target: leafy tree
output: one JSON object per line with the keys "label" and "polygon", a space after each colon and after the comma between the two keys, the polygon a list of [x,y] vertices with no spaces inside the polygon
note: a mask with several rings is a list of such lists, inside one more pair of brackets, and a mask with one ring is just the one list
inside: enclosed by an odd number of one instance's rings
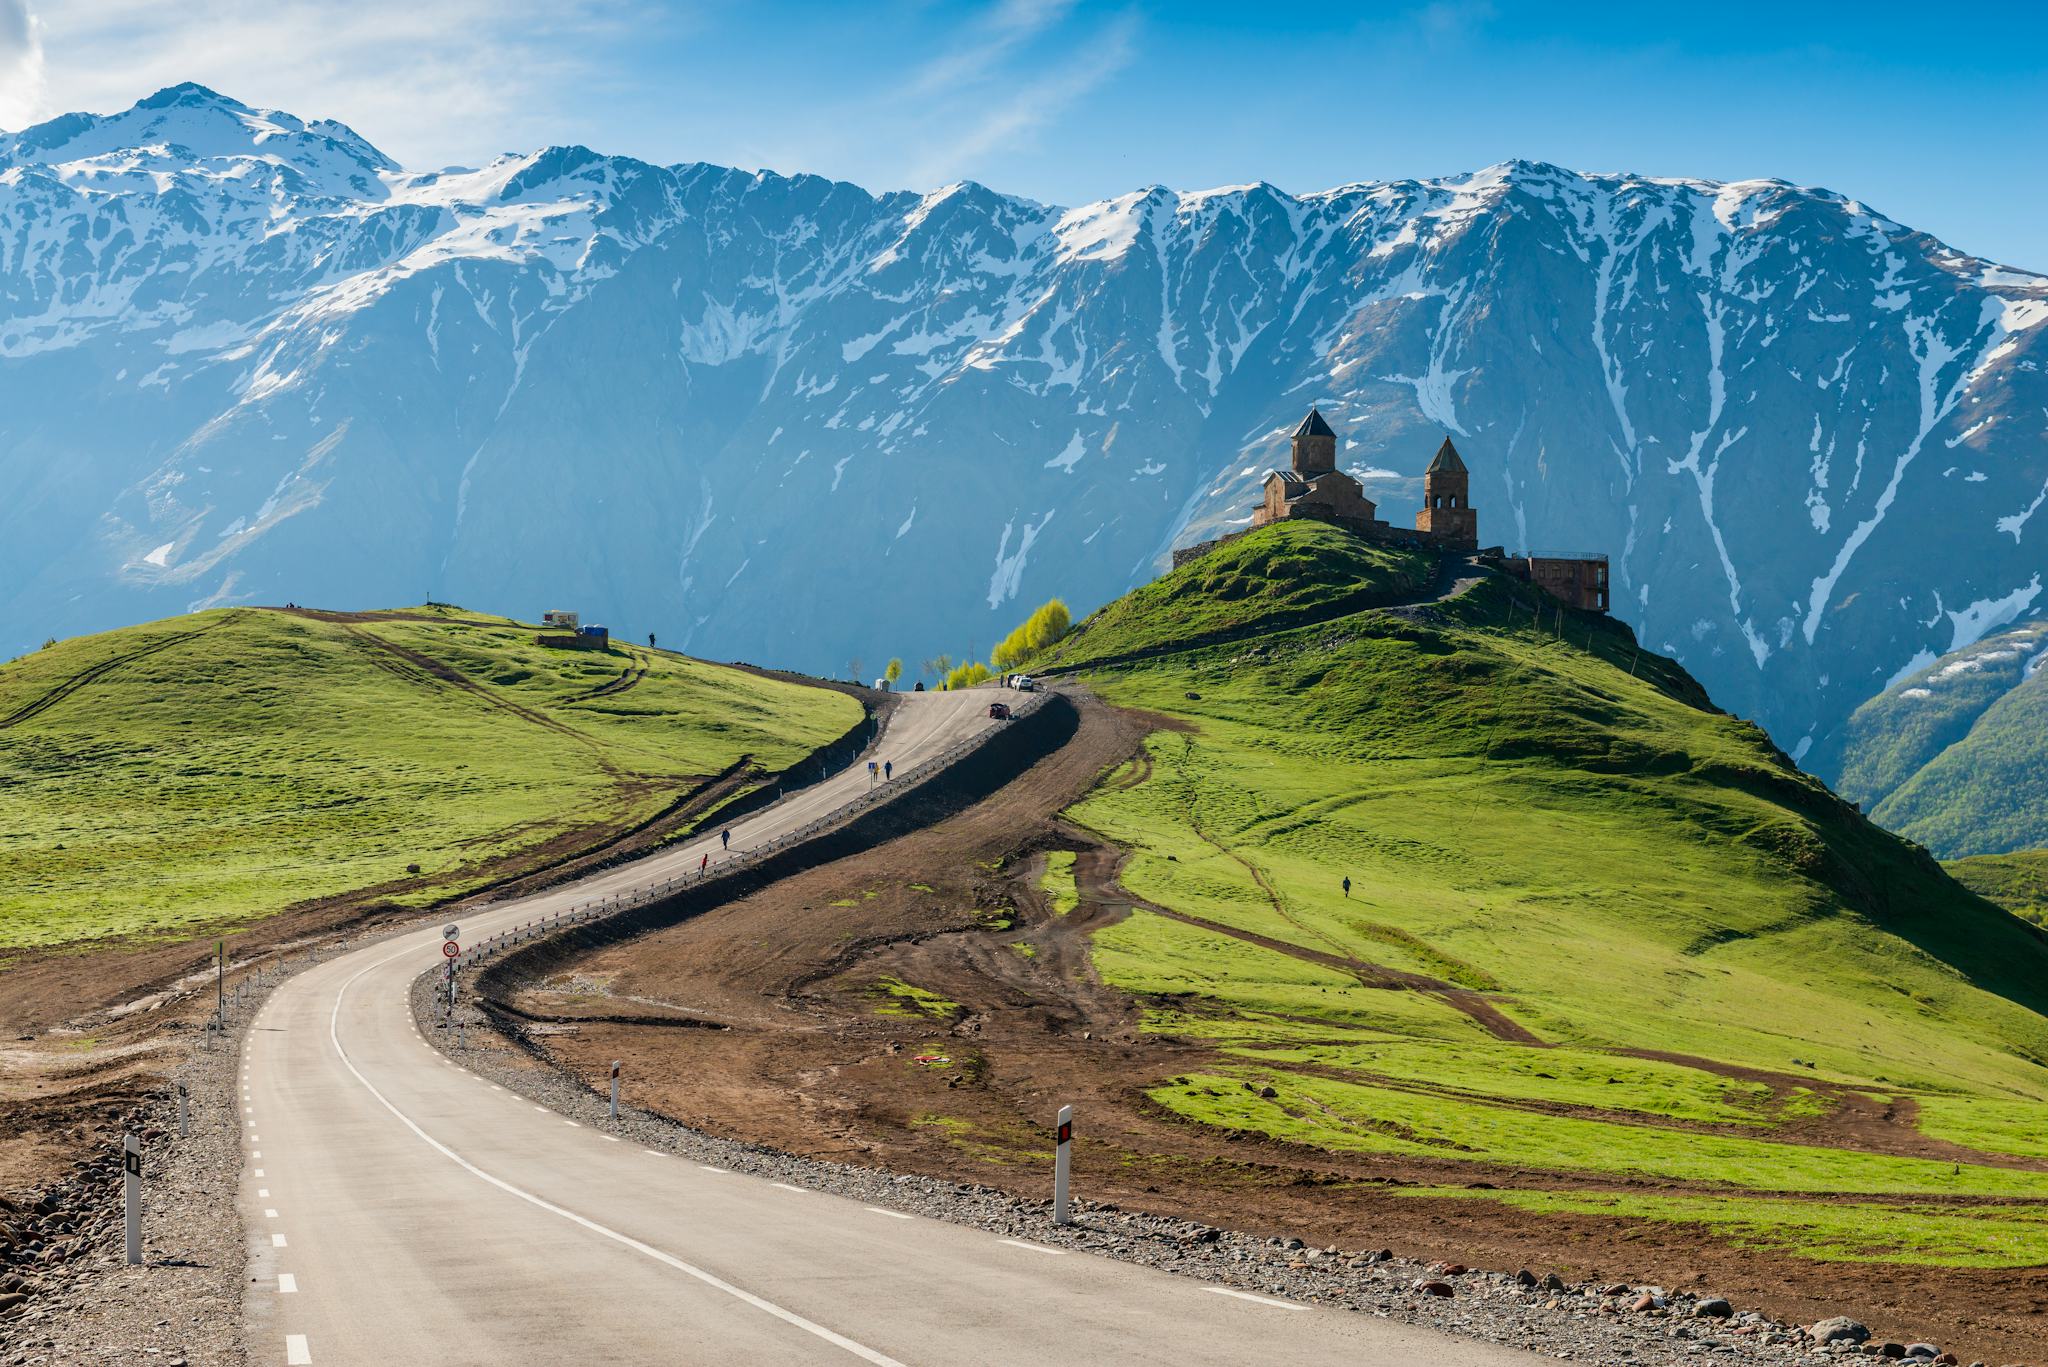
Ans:
{"label": "leafy tree", "polygon": [[945,686],[948,690],[970,687],[985,682],[993,676],[989,668],[978,662],[971,661],[955,668],[947,675]]}
{"label": "leafy tree", "polygon": [[893,657],[888,661],[884,671],[884,678],[892,685],[898,682],[902,675],[904,666],[901,659]]}
{"label": "leafy tree", "polygon": [[1071,614],[1062,600],[1055,598],[1042,605],[998,644],[991,656],[991,662],[997,670],[1009,671],[1057,642],[1071,629]]}

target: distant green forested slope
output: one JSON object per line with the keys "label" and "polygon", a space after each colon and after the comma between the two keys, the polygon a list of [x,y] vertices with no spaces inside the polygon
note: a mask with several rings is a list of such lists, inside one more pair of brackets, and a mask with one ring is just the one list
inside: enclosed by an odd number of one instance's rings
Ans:
{"label": "distant green forested slope", "polygon": [[1875,820],[1948,858],[2048,846],[2048,675],[2036,667],[2048,649],[2048,623],[2035,622],[1991,637],[1948,655],[1894,685],[1855,711],[1846,731],[1838,786],[1843,795],[1863,804]]}

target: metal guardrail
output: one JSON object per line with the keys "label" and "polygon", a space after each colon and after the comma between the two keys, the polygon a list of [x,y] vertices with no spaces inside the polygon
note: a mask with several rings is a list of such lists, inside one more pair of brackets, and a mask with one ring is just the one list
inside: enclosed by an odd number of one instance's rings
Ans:
{"label": "metal guardrail", "polygon": [[[831,812],[762,845],[688,873],[614,893],[529,922],[476,943],[450,961],[458,971],[476,966],[503,951],[567,928],[592,924],[693,888],[747,871],[773,856],[871,810],[964,759],[1002,729],[991,724],[905,771],[901,771]],[[1042,709],[1053,695],[1041,690],[1012,706],[1011,720],[1020,720]],[[775,811],[775,804],[763,810],[763,815]]]}

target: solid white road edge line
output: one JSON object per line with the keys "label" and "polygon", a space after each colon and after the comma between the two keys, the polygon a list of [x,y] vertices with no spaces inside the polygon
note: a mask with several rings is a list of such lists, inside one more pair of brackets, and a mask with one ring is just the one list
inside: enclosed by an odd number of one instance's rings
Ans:
{"label": "solid white road edge line", "polygon": [[1298,1304],[1219,1286],[1210,1286],[1205,1289],[1215,1294],[1228,1296],[1286,1310],[1301,1311],[1308,1309],[1306,1305]]}
{"label": "solid white road edge line", "polygon": [[358,971],[339,988],[330,1015],[330,1040],[343,1064],[373,1098],[425,1143],[476,1177],[528,1203],[673,1268],[709,1286],[834,1345],[878,1367],[906,1367],[903,1363],[726,1281],[708,1271],[551,1202],[488,1173],[430,1135],[394,1105],[358,1070],[337,1037],[339,1009],[347,991],[360,977],[413,951],[401,951]]}
{"label": "solid white road edge line", "polygon": [[1068,1250],[1039,1245],[1021,1240],[1003,1238],[999,1242],[1007,1245],[1039,1253],[1058,1256],[1065,1256]]}

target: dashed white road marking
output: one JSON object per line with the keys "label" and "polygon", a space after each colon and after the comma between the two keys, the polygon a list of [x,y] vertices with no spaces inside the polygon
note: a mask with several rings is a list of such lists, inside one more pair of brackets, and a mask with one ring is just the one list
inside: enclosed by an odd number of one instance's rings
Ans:
{"label": "dashed white road marking", "polygon": [[579,1128],[581,1127],[578,1122],[564,1118],[563,1123],[569,1127]]}
{"label": "dashed white road marking", "polygon": [[869,1212],[904,1220],[914,1219],[913,1215],[877,1207],[869,1206],[864,1208]]}
{"label": "dashed white road marking", "polygon": [[272,1236],[272,1246],[281,1248],[287,1246],[285,1234],[275,1232]]}
{"label": "dashed white road marking", "polygon": [[259,1179],[265,1177],[265,1169],[258,1168],[253,1171],[254,1176]]}
{"label": "dashed white road marking", "polygon": [[274,1219],[279,1218],[277,1210],[267,1208],[264,1213],[266,1219]]}
{"label": "dashed white road marking", "polygon": [[1232,1297],[1272,1307],[1295,1311],[1303,1311],[1309,1308],[1305,1305],[1288,1302],[1238,1290],[1219,1286],[1210,1286],[1205,1289],[1213,1293]]}
{"label": "dashed white road marking", "polygon": [[806,1193],[806,1189],[788,1184],[779,1182],[775,1182],[770,1185],[788,1191],[796,1192],[801,1194]]}
{"label": "dashed white road marking", "polygon": [[501,1087],[495,1084],[490,1084],[490,1089],[494,1091],[502,1091]]}
{"label": "dashed white road marking", "polygon": [[[252,1157],[256,1159],[261,1159],[263,1156],[261,1151],[252,1151]],[[260,1170],[258,1175],[261,1175]]]}
{"label": "dashed white road marking", "polygon": [[609,1142],[620,1142],[616,1136],[604,1134],[597,1136]]}
{"label": "dashed white road marking", "polygon": [[699,1164],[698,1166],[705,1171],[723,1174],[730,1172],[728,1170],[717,1166]]}
{"label": "dashed white road marking", "polygon": [[536,1105],[533,1109],[538,1113],[547,1114],[547,1108]]}
{"label": "dashed white road marking", "polygon": [[312,1360],[306,1336],[302,1334],[286,1335],[286,1360],[288,1367],[310,1367]]}
{"label": "dashed white road marking", "polygon": [[1024,1241],[1004,1238],[998,1242],[1014,1247],[1048,1255],[1064,1256],[1069,1250],[1050,1247]]}
{"label": "dashed white road marking", "polygon": [[473,1176],[536,1207],[630,1249],[842,1349],[876,1367],[906,1367],[897,1360],[729,1282],[708,1271],[525,1190],[484,1170],[432,1136],[384,1096],[357,1068],[338,1038],[339,1009],[349,987],[364,975],[402,956],[402,951],[363,968],[341,985],[330,1013],[330,1041],[344,1066],[364,1089],[418,1138]]}
{"label": "dashed white road marking", "polygon": [[259,1188],[258,1195],[259,1199],[268,1199],[270,1195],[268,1188]]}
{"label": "dashed white road marking", "polygon": [[298,1291],[295,1275],[290,1273],[279,1273],[278,1278],[278,1293],[283,1294],[290,1294]]}

